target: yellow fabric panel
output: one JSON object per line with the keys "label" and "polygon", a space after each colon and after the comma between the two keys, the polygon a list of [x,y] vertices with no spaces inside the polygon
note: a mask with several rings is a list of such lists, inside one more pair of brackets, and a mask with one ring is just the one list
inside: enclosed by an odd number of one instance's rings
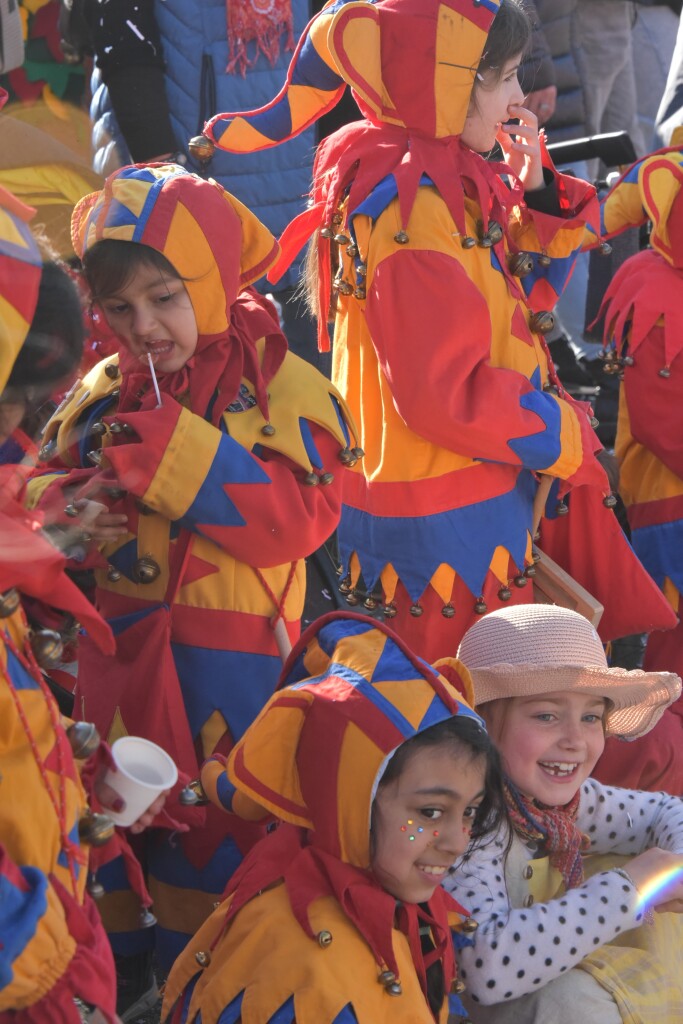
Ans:
{"label": "yellow fabric panel", "polygon": [[[382,115],[381,106],[393,108],[393,103],[386,92],[382,78],[379,14],[373,7],[365,3],[349,3],[343,7],[333,21],[328,34],[328,45],[338,72],[354,89],[379,118],[390,123],[395,123],[393,117]],[[349,14],[355,10],[355,16],[349,20]]]}
{"label": "yellow fabric panel", "polygon": [[15,361],[27,334],[30,324],[19,312],[10,301],[0,294],[0,339],[2,343],[2,349],[0,357],[0,388],[4,389]]}
{"label": "yellow fabric panel", "polygon": [[30,479],[27,483],[25,490],[25,494],[24,505],[29,511],[34,509],[40,502],[45,491],[52,483],[63,474],[47,474]]}
{"label": "yellow fabric panel", "polygon": [[[437,118],[435,137],[440,138],[460,134],[464,126],[475,78],[476,68],[485,45],[486,34],[470,20],[441,4],[438,15],[434,77],[434,89]],[[470,56],[472,67],[461,67],[467,63]]]}
{"label": "yellow fabric panel", "polygon": [[647,448],[635,441],[631,433],[629,412],[624,387],[620,391],[616,441],[615,449],[620,468],[620,493],[626,506],[677,497],[683,495],[683,480],[670,470]]}
{"label": "yellow fabric panel", "polygon": [[581,430],[576,414],[567,401],[553,397],[560,407],[561,417],[561,441],[562,449],[559,459],[542,472],[546,475],[557,477],[563,480],[569,479],[578,469],[584,459],[582,444]]}
{"label": "yellow fabric panel", "polygon": [[106,894],[97,901],[97,908],[106,931],[112,934],[123,932],[137,931],[140,926],[141,903],[137,894],[130,889],[123,889]]}
{"label": "yellow fabric panel", "polygon": [[76,382],[69,394],[54,413],[46,426],[43,437],[43,445],[55,439],[57,443],[57,454],[67,467],[72,467],[74,463],[67,449],[76,441],[76,423],[87,407],[117,390],[120,385],[120,377],[111,379],[105,374],[105,367],[109,364],[118,365],[118,357],[110,356],[95,365],[81,380]]}
{"label": "yellow fabric panel", "polygon": [[227,300],[223,283],[208,238],[194,217],[182,203],[178,201],[175,205],[163,253],[181,277],[190,279],[185,283],[191,299],[199,334],[219,334],[228,328]]}
{"label": "yellow fabric panel", "polygon": [[456,575],[455,571],[448,564],[442,563],[431,578],[431,585],[441,599],[444,604],[449,603],[452,593]]}
{"label": "yellow fabric panel", "polygon": [[153,909],[160,926],[169,930],[194,933],[201,927],[214,910],[218,895],[191,889],[177,887],[161,882],[150,874],[149,881],[149,890],[153,900]]}
{"label": "yellow fabric panel", "polygon": [[680,593],[674,583],[667,577],[665,577],[662,588],[664,595],[671,605],[675,613],[679,615]]}
{"label": "yellow fabric panel", "polygon": [[226,721],[220,711],[215,710],[203,725],[200,730],[200,738],[202,746],[203,757],[207,758],[213,753],[218,743],[225,735],[228,730]]}
{"label": "yellow fabric panel", "polygon": [[169,511],[169,518],[180,519],[192,504],[209,471],[219,447],[220,435],[216,429],[199,417],[182,408],[175,428],[157,468],[150,485],[142,498],[143,502],[154,507],[159,504]]}

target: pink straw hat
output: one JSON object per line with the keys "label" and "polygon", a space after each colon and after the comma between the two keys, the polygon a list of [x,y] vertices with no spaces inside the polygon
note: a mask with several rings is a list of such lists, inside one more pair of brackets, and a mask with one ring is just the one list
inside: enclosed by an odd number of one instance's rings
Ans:
{"label": "pink straw hat", "polygon": [[457,656],[471,673],[477,706],[500,698],[525,697],[560,691],[580,691],[605,697],[610,701],[606,717],[606,734],[633,740],[645,734],[656,725],[665,709],[681,695],[681,679],[674,673],[609,668],[603,647],[595,628],[584,617],[573,611],[553,605],[527,604],[499,610],[485,616],[469,629],[462,639]]}

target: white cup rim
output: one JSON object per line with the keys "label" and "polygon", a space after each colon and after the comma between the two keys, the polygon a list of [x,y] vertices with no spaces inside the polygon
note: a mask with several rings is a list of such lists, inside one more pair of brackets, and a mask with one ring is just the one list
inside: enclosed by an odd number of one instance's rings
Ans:
{"label": "white cup rim", "polygon": [[[176,764],[167,752],[157,744],[142,737],[132,736],[123,736],[116,740],[111,747],[114,758],[114,768],[132,782],[139,786],[158,792],[172,788],[177,781],[178,773]],[[163,761],[168,771],[169,782],[159,783],[151,783],[141,779],[130,773],[117,759],[115,751],[118,745],[129,746],[133,743],[145,747],[154,752],[159,759]]]}

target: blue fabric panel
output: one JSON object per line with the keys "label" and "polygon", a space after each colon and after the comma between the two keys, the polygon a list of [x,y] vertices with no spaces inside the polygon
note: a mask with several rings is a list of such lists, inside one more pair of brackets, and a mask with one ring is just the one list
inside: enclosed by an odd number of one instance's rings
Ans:
{"label": "blue fabric panel", "polygon": [[172,650],[192,735],[196,737],[214,710],[220,711],[227,723],[233,740],[238,740],[274,692],[281,669],[279,657],[254,653],[229,651],[172,643]]}
{"label": "blue fabric panel", "polygon": [[121,546],[114,552],[108,556],[108,561],[112,565],[128,579],[133,582],[134,565],[138,558],[137,545],[137,539],[133,538]]}
{"label": "blue fabric panel", "polygon": [[343,680],[382,712],[383,716],[389,720],[399,731],[405,740],[415,735],[415,730],[409,720],[405,718],[391,702],[387,699],[370,683],[360,675],[341,663],[331,662],[327,672],[319,678],[322,682],[329,675]]}
{"label": "blue fabric panel", "polygon": [[0,905],[2,909],[2,919],[0,923],[0,990],[13,980],[13,962],[18,957],[34,936],[39,921],[47,910],[47,880],[44,874],[35,867],[21,867],[20,872],[27,887],[25,891],[15,886],[7,876],[0,874]]}
{"label": "blue fabric panel", "polygon": [[357,1024],[357,1017],[350,1003],[345,1006],[335,1018],[332,1024]]}
{"label": "blue fabric panel", "polygon": [[271,1017],[268,1024],[293,1024],[294,1020],[294,997],[290,996],[287,1000]]}
{"label": "blue fabric panel", "polygon": [[236,1024],[240,1020],[243,997],[244,993],[240,992],[222,1012],[218,1020],[217,1024]]}
{"label": "blue fabric panel", "polygon": [[223,838],[208,861],[201,867],[195,866],[185,855],[178,837],[170,838],[168,833],[164,833],[161,839],[149,845],[149,857],[148,864],[150,876],[167,885],[216,894],[216,900],[223,893],[227,881],[242,861],[242,856],[233,838],[229,834]]}
{"label": "blue fabric panel", "polygon": [[7,672],[16,690],[39,690],[40,686],[37,680],[32,676],[9,648],[6,648],[7,658]]}
{"label": "blue fabric panel", "polygon": [[517,566],[523,565],[536,485],[532,474],[521,471],[511,491],[485,501],[429,516],[417,517],[381,517],[344,505],[338,533],[342,563],[346,568],[353,550],[358,553],[366,586],[372,589],[386,563],[392,564],[413,600],[417,601],[436,570],[443,563],[449,565],[459,574],[475,597],[479,595],[496,547],[501,545],[507,548]]}
{"label": "blue fabric panel", "polygon": [[87,452],[100,447],[100,439],[92,437],[92,428],[94,423],[102,419],[113,400],[110,396],[96,402],[87,408],[85,415],[79,419],[77,428],[80,435],[78,447],[80,462],[82,466],[91,467],[91,463],[87,460]]}
{"label": "blue fabric panel", "polygon": [[307,454],[312,464],[316,469],[321,470],[323,467],[322,459],[314,441],[310,425],[304,417],[299,417],[299,425],[301,434]]}
{"label": "blue fabric panel", "polygon": [[[438,724],[448,718],[452,717],[451,713],[447,710],[439,697],[435,695],[418,727],[419,732],[433,725]],[[482,729],[486,729],[482,718],[472,710],[464,705],[460,705],[458,714],[462,717],[470,718],[480,725]]]}
{"label": "blue fabric panel", "polygon": [[[78,821],[76,821],[68,834],[69,841],[77,846],[80,845],[79,840],[79,836]],[[60,850],[57,859],[58,865],[68,869],[69,863],[65,850]],[[77,862],[74,862],[74,870],[77,879],[80,875],[81,867]]]}
{"label": "blue fabric panel", "polygon": [[373,683],[385,681],[414,679],[419,672],[395,643],[391,639],[387,638],[382,652],[375,666],[371,679]]}
{"label": "blue fabric panel", "polygon": [[350,433],[344,417],[342,414],[340,403],[335,396],[330,395],[331,400],[344,437],[347,445],[347,447],[350,443]]}
{"label": "blue fabric panel", "polygon": [[[110,944],[115,955],[126,956],[132,956],[146,952],[150,952],[158,946],[157,927],[135,929],[134,931],[108,932],[107,934]],[[188,936],[184,936],[182,945],[186,944]],[[168,969],[171,965],[172,961],[166,964]]]}
{"label": "blue fabric panel", "polygon": [[[291,84],[310,86],[318,90],[332,92],[344,84],[344,80],[326,64],[319,54],[308,35],[302,47],[292,75]],[[330,13],[344,5],[349,0],[344,0],[328,9]]]}
{"label": "blue fabric panel", "polygon": [[338,643],[346,637],[362,635],[374,628],[374,624],[360,620],[332,620],[321,628],[317,635],[318,645],[328,656],[332,655]]}
{"label": "blue fabric panel", "polygon": [[115,636],[119,635],[127,629],[144,619],[158,609],[162,605],[151,605],[124,615],[113,617],[107,620]]}
{"label": "blue fabric panel", "polygon": [[678,590],[683,594],[683,520],[677,520],[672,522],[637,528],[632,530],[632,544],[636,554],[659,587],[663,586],[665,576],[669,577]]}
{"label": "blue fabric panel", "polygon": [[579,247],[569,256],[562,258],[553,257],[548,267],[541,267],[538,261],[538,254],[530,253],[533,259],[533,268],[532,272],[520,280],[520,284],[526,295],[530,295],[533,288],[539,279],[545,279],[550,285],[558,296],[563,292],[574,266]]}
{"label": "blue fabric panel", "polygon": [[544,425],[544,429],[525,437],[508,440],[509,446],[527,469],[542,470],[554,464],[561,454],[561,411],[559,405],[552,395],[541,390],[533,390],[520,397],[521,407],[536,414]]}
{"label": "blue fabric panel", "polygon": [[228,811],[232,811],[232,801],[237,789],[230,781],[229,776],[225,773],[218,778],[216,785],[216,793],[222,804]]}
{"label": "blue fabric panel", "polygon": [[234,504],[228,496],[225,489],[226,485],[235,484],[270,484],[270,479],[257,462],[244,448],[228,436],[221,436],[216,454],[208,472],[193,502],[183,517],[177,521],[182,526],[196,529],[201,532],[201,525],[232,526],[244,526],[245,521]]}

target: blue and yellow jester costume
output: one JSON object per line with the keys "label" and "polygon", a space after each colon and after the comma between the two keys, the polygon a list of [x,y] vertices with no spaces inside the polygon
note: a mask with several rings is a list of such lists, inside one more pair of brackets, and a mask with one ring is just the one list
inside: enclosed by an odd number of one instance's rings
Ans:
{"label": "blue and yellow jester costume", "polygon": [[[84,199],[73,215],[74,242],[80,254],[104,239],[136,241],[162,252],[185,282],[200,332],[195,355],[179,372],[158,376],[163,403],[158,409],[148,368],[124,351],[91,370],[53,417],[46,431],[44,455],[60,459],[69,472],[50,481],[41,501],[63,506],[76,487],[128,516],[128,535],[101,548],[95,602],[117,634],[117,657],[105,662],[87,642],[81,646],[76,703],[110,741],[125,732],[157,740],[174,757],[185,781],[195,777],[204,758],[216,751],[227,753],[273,692],[281,666],[273,626],[281,618],[292,640],[297,637],[305,587],[304,559],[332,533],[339,519],[343,465],[339,456],[355,445],[345,407],[332,384],[304,361],[290,354],[271,305],[247,287],[265,272],[277,255],[278,245],[264,226],[222,187],[174,165],[124,168],[108,178],[102,191]],[[206,916],[256,833],[210,808],[182,808],[173,797],[166,808],[171,818],[193,826],[181,836],[160,830],[147,844],[146,863],[158,923],[157,947],[168,964]],[[100,902],[117,952],[133,954],[146,937],[136,930],[138,903],[127,903],[125,874],[119,860],[101,868],[100,879],[109,894]]]}
{"label": "blue and yellow jester costume", "polygon": [[[114,1022],[115,976],[111,951],[92,899],[86,890],[88,851],[79,838],[78,823],[87,810],[86,796],[59,711],[32,654],[29,629],[20,602],[20,594],[48,602],[66,610],[88,625],[106,653],[113,650],[113,639],[99,616],[64,572],[65,558],[41,534],[37,516],[27,513],[21,501],[25,479],[21,467],[6,465],[0,468],[0,763],[0,1019],[20,1024],[77,1024],[84,1019],[76,999],[99,1008],[107,1022]],[[37,303],[43,261],[28,224],[34,211],[0,188],[0,393],[4,392],[12,366],[26,338]]]}
{"label": "blue and yellow jester costume", "polygon": [[[581,486],[591,494],[590,535],[582,539],[573,570],[580,576],[600,551],[611,551],[592,590],[608,609],[604,622],[608,637],[630,631],[612,608],[626,578],[646,579],[602,501],[610,496],[607,479],[594,454],[602,447],[592,429],[589,408],[571,400],[558,381],[543,336],[553,321],[549,314],[572,269],[587,220],[599,217],[593,187],[555,171],[545,153],[546,180],[552,203],[523,192],[506,165],[488,162],[460,141],[478,68],[500,0],[334,0],[310,23],[296,50],[285,87],[270,105],[250,114],[219,114],[204,129],[218,147],[241,153],[278,144],[307,126],[335,103],[348,83],[366,120],[345,126],[318,147],[310,207],[285,232],[275,277],[314,231],[319,260],[319,306],[327,311],[331,285],[335,296],[333,378],[355,416],[365,457],[346,478],[339,541],[350,602],[361,574],[367,589],[378,591],[395,630],[427,661],[452,652],[475,616],[509,601],[533,601],[525,572],[531,565],[532,510],[539,473],[554,478],[546,516],[565,510],[564,497]],[[548,527],[542,536],[545,547],[556,546]]]}
{"label": "blue and yellow jester costume", "polygon": [[[453,941],[465,942],[475,924],[440,885],[427,903],[417,905],[398,901],[380,886],[371,870],[371,809],[377,786],[393,753],[406,741],[454,715],[466,717],[485,727],[461,694],[472,690],[466,670],[450,659],[445,675],[418,659],[385,625],[357,615],[333,613],[312,624],[298,643],[284,669],[280,688],[229,756],[226,767],[217,760],[207,762],[201,776],[210,798],[252,819],[275,813],[282,823],[251,851],[228,888],[227,896],[175,964],[167,983],[162,1019],[184,1024],[365,1024],[446,1024],[449,1013],[462,1013]],[[433,1013],[427,1000],[427,970],[439,960],[444,978]]]}

